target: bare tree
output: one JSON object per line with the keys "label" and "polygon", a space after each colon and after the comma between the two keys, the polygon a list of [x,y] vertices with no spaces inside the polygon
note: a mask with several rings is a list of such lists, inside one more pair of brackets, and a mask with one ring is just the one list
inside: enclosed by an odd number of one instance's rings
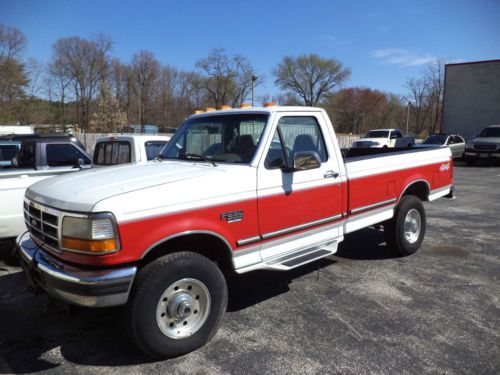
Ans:
{"label": "bare tree", "polygon": [[72,81],[72,77],[67,66],[59,58],[55,58],[48,64],[48,74],[50,78],[52,84],[55,88],[57,94],[59,98],[61,119],[63,125],[67,124],[66,123],[66,106],[67,90]]}
{"label": "bare tree", "polygon": [[18,101],[24,97],[24,89],[29,82],[25,67],[21,60],[21,54],[26,44],[26,38],[18,29],[0,24],[0,121],[7,121],[18,120],[20,112],[18,106]]}
{"label": "bare tree", "polygon": [[429,83],[423,78],[410,78],[406,83],[407,95],[406,93],[405,98],[408,102],[411,107],[411,112],[414,116],[413,130],[416,134],[420,134],[425,128],[425,124],[427,117],[428,113],[428,109],[426,100],[429,87]]}
{"label": "bare tree", "polygon": [[26,39],[24,35],[16,28],[7,26],[3,24],[0,24],[0,71],[2,71],[8,67],[8,64],[12,62],[12,60],[18,60],[19,56],[24,49],[26,45]]}
{"label": "bare tree", "polygon": [[258,77],[248,59],[240,55],[236,55],[232,57],[226,56],[224,48],[213,49],[206,58],[199,60],[195,66],[201,70],[203,78],[202,84],[208,96],[208,104],[217,107],[224,105],[238,106],[246,100],[251,92],[252,84],[256,87],[263,82],[263,77]]}
{"label": "bare tree", "polygon": [[160,63],[156,60],[151,52],[142,50],[138,53],[133,55],[132,60],[132,68],[137,90],[138,100],[138,106],[139,120],[141,127],[141,132],[143,132],[145,123],[148,118],[148,115],[152,108],[152,90],[159,74],[160,68]]}
{"label": "bare tree", "polygon": [[424,78],[428,85],[427,101],[429,109],[431,112],[431,120],[428,129],[430,134],[435,133],[441,120],[443,105],[444,83],[445,61],[441,59],[430,63],[426,67],[424,71]]}
{"label": "bare tree", "polygon": [[333,59],[325,59],[313,53],[308,55],[301,55],[296,58],[288,56],[283,58],[276,68],[273,73],[276,78],[275,82],[281,89],[298,95],[306,106],[316,106],[326,96],[332,92],[334,88],[339,86],[349,78],[351,72],[349,68],[345,68],[340,61]]}
{"label": "bare tree", "polygon": [[66,67],[68,76],[72,81],[79,108],[77,112],[77,119],[81,122],[82,129],[88,130],[91,107],[91,103],[98,91],[99,86],[106,76],[108,72],[109,62],[109,56],[112,46],[112,42],[110,38],[103,35],[98,35],[90,40],[75,37],[63,38],[58,40],[53,47],[53,61],[58,61]]}
{"label": "bare tree", "polygon": [[413,120],[412,128],[418,134],[423,133],[428,133],[432,134],[438,130],[438,125],[441,121],[444,86],[444,80],[445,60],[436,60],[426,65],[421,72],[421,77],[408,79],[406,83],[407,93],[404,98],[410,103]]}

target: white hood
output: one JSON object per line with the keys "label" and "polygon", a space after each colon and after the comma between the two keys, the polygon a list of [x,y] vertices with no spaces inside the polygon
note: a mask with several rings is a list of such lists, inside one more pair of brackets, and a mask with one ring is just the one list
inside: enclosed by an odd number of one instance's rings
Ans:
{"label": "white hood", "polygon": [[[82,212],[99,211],[110,211],[119,216],[126,209],[152,209],[159,206],[202,199],[214,198],[214,196],[226,196],[239,189],[246,188],[238,192],[255,190],[255,169],[245,165],[224,165],[220,164],[216,167],[203,163],[173,161],[150,162],[144,165],[128,165],[116,167],[93,169],[47,179],[31,186],[27,191],[26,196],[33,200],[62,210]],[[241,186],[243,182],[247,186]]]}

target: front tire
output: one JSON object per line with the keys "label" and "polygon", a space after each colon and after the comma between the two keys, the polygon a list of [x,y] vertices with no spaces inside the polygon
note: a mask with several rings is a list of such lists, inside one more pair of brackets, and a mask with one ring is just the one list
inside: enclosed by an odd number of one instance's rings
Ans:
{"label": "front tire", "polygon": [[163,256],[144,267],[137,276],[126,310],[126,324],[133,340],[142,351],[153,358],[169,358],[188,353],[202,346],[209,341],[216,334],[227,305],[227,288],[224,276],[216,264],[200,254],[189,252],[180,252]]}
{"label": "front tire", "polygon": [[426,217],[424,208],[422,202],[418,197],[411,195],[407,195],[402,197],[398,205],[395,210],[395,216],[384,225],[384,234],[387,245],[395,250],[400,254],[404,256],[411,255],[418,251],[425,236],[426,224]]}

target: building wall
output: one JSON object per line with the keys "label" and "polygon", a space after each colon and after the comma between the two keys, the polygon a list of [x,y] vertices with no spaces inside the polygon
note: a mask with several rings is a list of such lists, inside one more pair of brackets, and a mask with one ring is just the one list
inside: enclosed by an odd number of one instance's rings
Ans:
{"label": "building wall", "polygon": [[488,125],[500,124],[500,59],[491,61],[446,65],[444,101],[442,123],[442,132],[451,133],[457,133],[463,136],[468,140]]}

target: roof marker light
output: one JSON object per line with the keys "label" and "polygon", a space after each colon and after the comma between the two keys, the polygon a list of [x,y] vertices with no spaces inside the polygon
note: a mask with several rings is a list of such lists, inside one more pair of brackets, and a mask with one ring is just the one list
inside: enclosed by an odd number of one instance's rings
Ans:
{"label": "roof marker light", "polygon": [[250,104],[242,103],[240,106],[240,108],[251,108],[252,106]]}
{"label": "roof marker light", "polygon": [[266,107],[273,107],[277,105],[273,102],[265,102],[263,106]]}

